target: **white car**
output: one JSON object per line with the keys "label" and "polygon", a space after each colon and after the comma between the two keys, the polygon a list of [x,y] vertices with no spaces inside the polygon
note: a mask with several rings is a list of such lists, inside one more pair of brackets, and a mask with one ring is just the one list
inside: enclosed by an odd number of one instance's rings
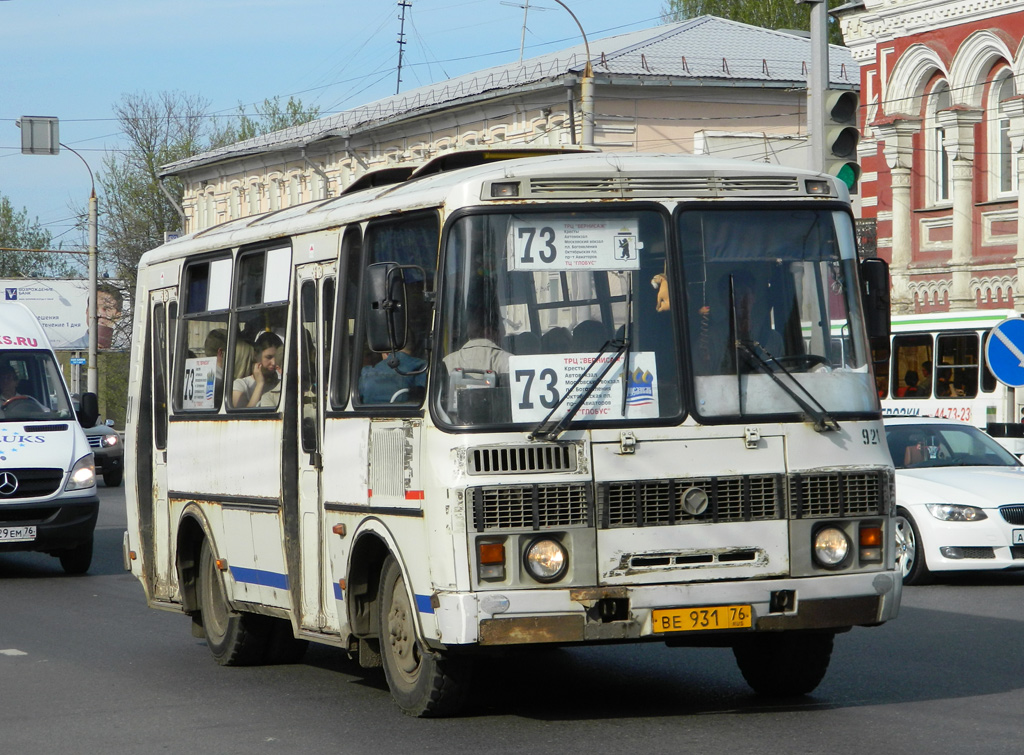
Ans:
{"label": "white car", "polygon": [[925,584],[935,572],[1024,569],[1024,464],[990,437],[972,425],[953,420],[923,417],[891,418],[885,421],[887,442],[896,468],[896,498],[898,510],[896,529],[897,554],[906,585]]}

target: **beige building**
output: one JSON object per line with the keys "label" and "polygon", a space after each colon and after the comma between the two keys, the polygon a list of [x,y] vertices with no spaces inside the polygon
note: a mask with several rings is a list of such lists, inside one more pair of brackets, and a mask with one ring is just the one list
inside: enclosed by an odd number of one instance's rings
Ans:
{"label": "beige building", "polygon": [[[587,54],[583,43],[565,50],[439,82],[295,127],[238,143],[165,166],[163,176],[180,176],[186,184],[182,208],[186,234],[236,218],[335,196],[369,172],[387,168],[409,171],[428,160],[457,150],[491,147],[567,147],[582,144],[589,131],[583,127],[582,81]],[[806,84],[811,55],[810,40],[802,34],[769,30],[708,16],[589,42],[593,92],[593,146],[603,150],[710,154],[802,167],[807,159]],[[847,48],[831,48],[830,75],[832,88],[859,88],[860,75]]]}

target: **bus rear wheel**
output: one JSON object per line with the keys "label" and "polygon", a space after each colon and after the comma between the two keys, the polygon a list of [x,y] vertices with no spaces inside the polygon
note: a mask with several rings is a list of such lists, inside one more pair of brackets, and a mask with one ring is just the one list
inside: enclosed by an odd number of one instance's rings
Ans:
{"label": "bus rear wheel", "polygon": [[271,639],[271,624],[266,617],[232,611],[228,603],[221,575],[209,540],[204,540],[201,551],[198,591],[203,631],[208,645],[217,663],[227,666],[240,665],[254,665],[264,662]]}
{"label": "bus rear wheel", "polygon": [[828,668],[833,647],[834,634],[830,632],[794,632],[756,634],[748,635],[734,645],[733,652],[742,675],[752,689],[758,694],[773,697],[793,697],[809,694],[820,684]]}
{"label": "bus rear wheel", "polygon": [[449,716],[458,712],[464,703],[470,680],[471,668],[469,659],[456,658],[425,648],[417,634],[416,617],[400,567],[394,557],[389,556],[383,565],[378,604],[381,654],[386,678],[393,697],[404,712],[412,716],[427,717]]}

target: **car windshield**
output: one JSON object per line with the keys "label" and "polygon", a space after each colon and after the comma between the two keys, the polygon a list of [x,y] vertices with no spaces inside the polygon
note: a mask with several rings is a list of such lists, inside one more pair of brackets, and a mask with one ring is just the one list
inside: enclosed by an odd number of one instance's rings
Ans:
{"label": "car windshield", "polygon": [[74,417],[61,375],[51,353],[47,351],[27,350],[21,351],[0,352],[0,419],[7,421],[28,421],[54,419],[68,420]]}
{"label": "car windshield", "polygon": [[979,429],[969,425],[901,424],[886,427],[887,442],[896,469],[961,466],[1004,466],[1017,467],[1022,465],[1016,457]]}

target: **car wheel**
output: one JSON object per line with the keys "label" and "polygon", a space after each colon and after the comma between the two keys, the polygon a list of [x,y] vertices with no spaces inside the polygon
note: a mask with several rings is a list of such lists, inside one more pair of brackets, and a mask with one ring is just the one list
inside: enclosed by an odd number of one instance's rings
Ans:
{"label": "car wheel", "polygon": [[931,574],[926,565],[923,547],[923,542],[913,520],[905,511],[901,509],[895,521],[895,527],[896,563],[902,574],[904,585],[919,585],[926,584],[931,581]]}
{"label": "car wheel", "polygon": [[123,476],[123,469],[109,472],[103,474],[103,478],[104,482],[107,487],[118,487],[122,484]]}
{"label": "car wheel", "polygon": [[91,536],[87,541],[71,549],[58,552],[57,556],[63,569],[67,574],[78,575],[86,573],[90,567],[93,554],[93,539]]}
{"label": "car wheel", "polygon": [[201,551],[198,584],[202,629],[208,645],[217,663],[227,666],[255,665],[265,662],[273,638],[273,618],[233,611],[228,604],[221,574],[209,540],[204,540]]}
{"label": "car wheel", "polygon": [[468,659],[451,657],[424,647],[417,635],[416,617],[399,564],[389,555],[383,567],[378,601],[381,655],[386,678],[393,697],[406,714],[423,717],[452,715],[460,709],[466,697],[471,669]]}
{"label": "car wheel", "polygon": [[833,647],[834,634],[830,632],[790,632],[753,634],[745,637],[734,645],[733,650],[738,666],[744,678],[753,690],[760,695],[775,697],[790,697],[808,694],[818,686],[827,671]]}

